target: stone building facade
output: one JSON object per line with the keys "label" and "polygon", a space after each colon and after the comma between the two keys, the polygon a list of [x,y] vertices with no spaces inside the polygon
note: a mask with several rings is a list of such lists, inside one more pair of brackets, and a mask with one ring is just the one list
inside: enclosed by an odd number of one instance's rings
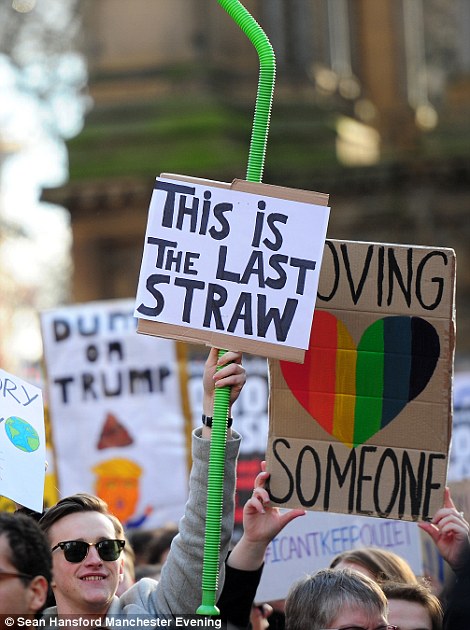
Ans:
{"label": "stone building facade", "polygon": [[[457,253],[457,358],[463,365],[470,354],[470,270],[468,247],[470,232],[470,164],[468,144],[470,97],[469,6],[466,0],[266,0],[252,0],[244,3],[266,30],[277,56],[277,78],[264,176],[264,182],[329,192],[332,210],[328,234],[332,238],[431,245],[453,247]],[[68,207],[72,219],[74,272],[72,294],[74,301],[134,296],[154,175],[172,170],[213,179],[243,178],[258,76],[258,60],[252,45],[215,0],[84,0],[83,5],[83,47],[89,63],[89,91],[94,103],[82,135],[70,143],[71,180],[64,188],[46,191],[44,197]],[[188,160],[191,146],[200,152],[201,159]]]}

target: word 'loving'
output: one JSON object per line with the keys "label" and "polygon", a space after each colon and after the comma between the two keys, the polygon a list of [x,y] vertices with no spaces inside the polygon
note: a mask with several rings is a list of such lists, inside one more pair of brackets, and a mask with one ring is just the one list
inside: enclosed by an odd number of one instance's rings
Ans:
{"label": "word 'loving'", "polygon": [[[300,296],[305,295],[310,273],[317,267],[316,261],[281,253],[284,242],[283,227],[287,225],[288,216],[280,212],[266,212],[266,201],[259,200],[253,229],[248,232],[251,236],[249,257],[236,270],[229,265],[240,264],[241,243],[231,243],[232,259],[229,263],[230,252],[227,244],[219,245],[215,260],[210,260],[209,269],[213,282],[201,279],[200,271],[196,267],[202,252],[179,249],[177,241],[147,235],[147,246],[151,246],[153,266],[160,272],[148,274],[145,283],[146,290],[154,300],[153,304],[140,303],[136,311],[145,317],[156,318],[162,314],[169,296],[163,285],[172,285],[181,291],[182,307],[182,323],[208,329],[265,338],[270,327],[274,327],[275,337],[279,343],[286,340],[296,312]],[[194,187],[157,180],[156,188],[166,192],[161,219],[161,227],[170,230],[172,235],[180,231],[209,237],[214,241],[223,241],[231,235],[229,216],[234,209],[233,203],[223,202],[211,205],[211,191],[205,190],[203,201],[196,196]],[[282,308],[269,303],[269,292],[285,290],[289,291]],[[248,287],[246,291],[237,291],[235,301],[232,297],[235,285]]]}

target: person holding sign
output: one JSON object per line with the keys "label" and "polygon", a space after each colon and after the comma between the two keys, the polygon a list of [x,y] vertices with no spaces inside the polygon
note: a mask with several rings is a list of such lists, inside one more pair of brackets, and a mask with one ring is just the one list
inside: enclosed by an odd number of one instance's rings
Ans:
{"label": "person holding sign", "polygon": [[439,553],[454,571],[458,571],[462,566],[467,554],[470,553],[470,526],[465,517],[464,513],[457,510],[450,493],[450,489],[446,486],[444,497],[444,505],[434,515],[431,522],[421,522],[417,524],[421,529],[429,534],[437,548]]}
{"label": "person holding sign", "polygon": [[248,625],[252,607],[263,569],[265,553],[270,542],[293,520],[307,513],[302,509],[282,510],[271,505],[269,494],[265,487],[269,474],[266,470],[266,461],[261,461],[261,471],[257,476],[254,483],[254,489],[251,497],[245,504],[243,510],[243,534],[230,554],[226,562],[226,578],[221,596],[218,602],[222,621],[228,621],[238,627],[244,627]]}
{"label": "person holding sign", "polygon": [[[195,613],[200,598],[204,539],[204,525],[206,510],[206,495],[211,428],[206,425],[193,432],[193,463],[189,485],[189,497],[179,530],[163,568],[159,582],[149,579],[142,579],[119,598],[115,594],[123,572],[123,559],[124,537],[121,523],[109,513],[105,503],[90,495],[76,495],[64,498],[46,512],[40,522],[49,539],[53,557],[54,580],[53,589],[57,606],[44,611],[51,621],[66,614],[87,614],[99,619],[116,615],[141,614],[172,617],[176,615]],[[206,362],[203,380],[204,388],[203,410],[206,415],[212,415],[215,388],[230,386],[230,405],[236,400],[246,379],[244,369],[241,365],[241,353],[228,352],[218,359],[217,349],[212,349]],[[235,469],[241,437],[229,428],[226,452],[221,540],[219,562],[219,572],[223,579],[223,567],[232,533],[234,513]]]}
{"label": "person holding sign", "polygon": [[22,617],[35,616],[42,610],[46,602],[52,571],[52,561],[48,541],[34,520],[26,515],[20,514],[0,513],[0,615],[18,615]]}

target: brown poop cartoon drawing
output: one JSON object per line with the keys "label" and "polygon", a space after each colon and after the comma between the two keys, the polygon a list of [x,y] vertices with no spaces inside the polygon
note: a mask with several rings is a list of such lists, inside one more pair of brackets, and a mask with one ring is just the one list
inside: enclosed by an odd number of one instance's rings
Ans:
{"label": "brown poop cartoon drawing", "polygon": [[99,439],[97,446],[98,450],[115,447],[124,447],[132,444],[134,440],[133,439],[127,430],[112,413],[108,413],[105,420]]}

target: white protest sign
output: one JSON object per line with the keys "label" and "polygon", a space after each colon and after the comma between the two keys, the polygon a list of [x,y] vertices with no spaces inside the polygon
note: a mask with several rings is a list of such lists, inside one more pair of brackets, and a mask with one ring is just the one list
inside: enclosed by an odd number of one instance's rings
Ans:
{"label": "white protest sign", "polygon": [[457,482],[470,478],[470,372],[458,372],[454,374],[453,391],[453,425],[448,474],[448,482]]}
{"label": "white protest sign", "polygon": [[43,506],[44,485],[46,460],[43,399],[40,389],[0,369],[0,494],[22,505],[38,512],[42,512]]}
{"label": "white protest sign", "polygon": [[181,326],[194,330],[248,339],[261,347],[253,347],[253,354],[264,355],[262,347],[265,343],[277,345],[279,356],[284,356],[285,347],[307,350],[330,208],[302,201],[270,196],[275,190],[291,190],[275,187],[257,188],[255,193],[238,190],[210,181],[192,179],[190,183],[176,179],[157,178],[150,205],[146,236],[137,294],[135,316],[141,320]]}
{"label": "white protest sign", "polygon": [[173,341],[137,335],[132,300],[117,300],[82,304],[43,312],[41,317],[47,373],[52,428],[60,492],[62,496],[84,491],[101,496],[126,526],[151,528],[182,517],[187,496],[187,460],[179,366],[176,345]]}
{"label": "white protest sign", "polygon": [[396,553],[408,561],[413,571],[420,576],[422,572],[422,559],[419,530],[416,523],[395,520],[317,512],[307,512],[307,514],[292,521],[269,545],[266,553],[263,574],[257,592],[255,601],[263,602],[285,598],[292,583],[303,575],[328,567],[335,556],[343,552],[357,548],[370,546],[377,547]]}

